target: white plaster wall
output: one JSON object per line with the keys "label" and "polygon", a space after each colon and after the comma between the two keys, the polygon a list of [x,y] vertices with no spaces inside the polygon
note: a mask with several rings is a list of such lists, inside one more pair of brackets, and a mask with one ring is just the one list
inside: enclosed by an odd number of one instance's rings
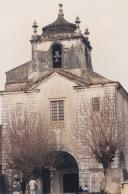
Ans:
{"label": "white plaster wall", "polygon": [[51,41],[47,41],[40,43],[36,44],[35,49],[36,50],[38,50],[45,51],[45,52],[49,50],[51,45]]}
{"label": "white plaster wall", "polygon": [[[62,40],[58,42],[61,42],[64,48],[71,48],[72,46],[75,47],[80,47],[82,42],[80,39],[72,39],[68,40]],[[34,46],[35,50],[46,51],[48,51],[50,48],[53,42],[51,41],[46,41],[44,42],[35,44]]]}
{"label": "white plaster wall", "polygon": [[[77,85],[73,82],[62,76],[55,73],[51,77],[47,79],[48,80],[43,82],[36,88],[39,89],[40,89],[39,98],[39,102],[38,100],[40,110],[42,114],[45,113],[45,118],[47,119],[48,125],[52,132],[54,132],[55,135],[59,144],[61,144],[62,148],[67,150],[71,150],[71,146],[70,145],[71,141],[72,127],[74,123],[73,122],[73,118],[75,118],[75,99],[73,86]],[[57,100],[62,100],[60,99],[64,100],[64,122],[61,123],[63,124],[59,126],[55,125],[55,127],[51,126],[50,117],[50,101]]]}

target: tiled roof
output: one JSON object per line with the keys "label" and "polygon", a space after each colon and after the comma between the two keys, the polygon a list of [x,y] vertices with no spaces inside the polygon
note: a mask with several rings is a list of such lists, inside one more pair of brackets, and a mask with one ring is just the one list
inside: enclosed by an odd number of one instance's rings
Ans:
{"label": "tiled roof", "polygon": [[46,79],[54,73],[56,72],[57,73],[60,75],[65,77],[70,80],[74,82],[79,86],[85,86],[87,87],[92,85],[101,84],[112,83],[114,82],[92,71],[88,71],[84,70],[81,72],[81,75],[78,75],[78,74],[71,71],[72,70],[58,69],[48,69],[47,71],[41,72],[41,75],[38,80],[34,81],[30,80],[28,80],[28,71],[30,64],[31,66],[31,61],[28,62],[23,64],[7,72],[6,73],[6,90],[9,91],[18,91],[29,90],[32,88],[33,88],[41,82]]}
{"label": "tiled roof", "polygon": [[17,83],[19,83],[24,82],[28,80],[28,74],[29,66],[31,65],[31,61],[29,61],[12,69],[6,72],[6,84]]}
{"label": "tiled roof", "polygon": [[85,71],[85,73],[81,76],[79,76],[67,70],[64,70],[61,69],[57,70],[51,70],[48,72],[47,72],[35,82],[29,81],[31,82],[28,82],[26,86],[21,89],[26,90],[30,90],[34,88],[38,85],[44,80],[48,78],[50,76],[56,72],[57,73],[60,75],[65,77],[70,80],[74,82],[80,86],[87,87],[93,85],[99,84],[114,83],[114,82],[94,72]]}

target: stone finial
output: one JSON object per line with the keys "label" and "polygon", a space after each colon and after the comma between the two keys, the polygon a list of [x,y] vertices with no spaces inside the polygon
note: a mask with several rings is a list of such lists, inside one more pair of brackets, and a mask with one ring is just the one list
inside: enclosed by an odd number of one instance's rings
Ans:
{"label": "stone finial", "polygon": [[59,11],[58,16],[64,16],[62,6],[63,8],[63,5],[60,1],[59,6]]}
{"label": "stone finial", "polygon": [[61,10],[63,6],[63,5],[60,1],[59,6]]}
{"label": "stone finial", "polygon": [[36,19],[33,23],[32,28],[33,26],[33,34],[31,38],[32,41],[37,41],[38,37],[37,32],[38,25],[36,21]]}
{"label": "stone finial", "polygon": [[77,28],[81,27],[78,25],[81,23],[80,18],[81,17],[77,16],[75,22],[77,26]]}
{"label": "stone finial", "polygon": [[88,28],[85,28],[85,32],[84,33],[86,38],[88,38],[88,37],[90,33]]}
{"label": "stone finial", "polygon": [[76,32],[80,33],[81,32],[80,29],[80,24],[81,22],[79,16],[77,16],[75,21],[77,29],[76,28]]}
{"label": "stone finial", "polygon": [[33,26],[32,24],[34,34],[37,34],[37,30],[38,26],[36,19],[33,23]]}

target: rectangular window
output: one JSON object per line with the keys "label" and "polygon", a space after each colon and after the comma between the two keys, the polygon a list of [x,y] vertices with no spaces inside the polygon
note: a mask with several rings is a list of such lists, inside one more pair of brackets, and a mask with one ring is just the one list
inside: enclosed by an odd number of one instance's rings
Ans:
{"label": "rectangular window", "polygon": [[56,101],[51,101],[50,104],[50,115],[51,121],[55,121],[64,120],[64,100],[60,100]]}
{"label": "rectangular window", "polygon": [[95,112],[100,110],[100,98],[98,97],[94,97],[96,98],[92,98],[92,106],[94,112],[95,110]]}
{"label": "rectangular window", "polygon": [[21,116],[23,111],[23,103],[16,103],[16,114],[19,116]]}

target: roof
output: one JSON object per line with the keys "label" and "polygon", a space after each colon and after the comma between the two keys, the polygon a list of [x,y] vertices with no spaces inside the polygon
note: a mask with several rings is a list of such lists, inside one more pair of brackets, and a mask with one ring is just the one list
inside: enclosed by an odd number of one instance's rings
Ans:
{"label": "roof", "polygon": [[[101,85],[108,83],[116,83],[94,72],[90,71],[85,71],[81,72],[81,75],[79,75],[75,73],[70,71],[71,70],[57,69],[50,69],[45,72],[44,73],[43,71],[38,80],[34,81],[30,80],[24,80],[24,82],[20,82],[16,80],[16,81],[11,83],[11,81],[9,84],[7,83],[6,91],[25,91],[30,90],[34,88],[38,85],[42,83],[41,82],[48,78],[55,73],[56,73],[76,83],[78,86],[83,87],[87,87],[92,85],[103,84]],[[11,69],[11,74],[13,74],[13,71],[16,71],[16,69],[12,70]],[[20,68],[25,67],[22,64]],[[28,64],[29,66],[29,63],[25,63]],[[18,77],[18,76],[19,75],[15,76]]]}
{"label": "roof", "polygon": [[67,21],[62,17],[58,17],[56,21],[51,24],[46,26],[42,28],[44,34],[51,34],[62,33],[66,33],[64,32],[69,33],[74,32],[76,29],[76,25],[68,22],[69,21]]}
{"label": "roof", "polygon": [[17,83],[19,83],[24,82],[28,80],[28,71],[31,64],[31,61],[29,61],[12,69],[6,72],[6,84]]}
{"label": "roof", "polygon": [[61,4],[59,4],[60,8],[59,10],[58,17],[54,22],[42,28],[43,34],[50,34],[65,33],[71,33],[75,31],[76,29],[76,24],[71,23],[64,19],[64,16],[62,8],[63,5]]}

